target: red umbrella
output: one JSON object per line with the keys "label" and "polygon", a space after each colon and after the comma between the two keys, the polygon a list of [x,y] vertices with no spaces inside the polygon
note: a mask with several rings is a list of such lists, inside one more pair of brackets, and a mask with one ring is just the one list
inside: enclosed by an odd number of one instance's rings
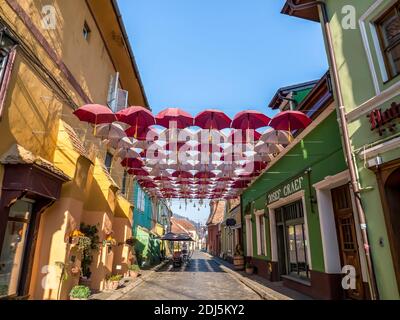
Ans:
{"label": "red umbrella", "polygon": [[165,177],[161,176],[159,176],[153,179],[156,181],[171,181],[171,179],[167,177],[163,176]]}
{"label": "red umbrella", "polygon": [[121,165],[124,167],[128,167],[134,169],[141,169],[144,165],[144,163],[140,160],[136,158],[124,158],[126,159],[122,160]]}
{"label": "red umbrella", "polygon": [[155,188],[158,186],[153,182],[149,181],[145,181],[143,182],[139,182],[140,186],[144,188]]}
{"label": "red umbrella", "polygon": [[137,176],[148,176],[149,174],[148,172],[142,169],[131,169],[128,171],[128,175],[129,174]]}
{"label": "red umbrella", "polygon": [[276,130],[283,130],[290,131],[294,130],[303,129],[310,125],[312,121],[308,116],[303,113],[299,111],[284,111],[275,116],[270,122],[269,125]]}
{"label": "red umbrella", "polygon": [[242,181],[238,181],[233,184],[232,188],[235,189],[241,189],[245,188],[249,185],[250,181],[248,180],[240,180]]}
{"label": "red umbrella", "polygon": [[248,129],[252,129],[254,130],[263,127],[268,126],[269,123],[271,119],[262,113],[258,111],[252,110],[248,110],[240,112],[234,117],[234,118],[232,122],[232,128],[245,130]]}
{"label": "red umbrella", "polygon": [[72,113],[79,118],[79,120],[97,125],[107,123],[111,123],[117,120],[116,115],[112,112],[110,108],[97,104],[89,104],[81,107]]}
{"label": "red umbrella", "polygon": [[173,177],[186,179],[193,178],[193,176],[190,172],[184,171],[175,171],[172,175]]}
{"label": "red umbrella", "polygon": [[230,126],[232,121],[226,114],[221,111],[217,110],[209,109],[200,113],[195,117],[194,121],[194,125],[200,127],[204,129],[211,129],[209,130],[216,129],[220,130],[231,127]]}
{"label": "red umbrella", "polygon": [[195,178],[202,179],[210,179],[215,177],[215,174],[211,172],[198,172],[195,176]]}
{"label": "red umbrella", "polygon": [[127,108],[120,111],[116,114],[118,121],[128,124],[133,127],[137,128],[141,127],[142,128],[148,127],[152,125],[155,125],[155,121],[154,117],[151,112],[147,109],[143,107],[139,106],[134,106]]}
{"label": "red umbrella", "polygon": [[176,122],[177,124],[177,128],[179,129],[183,129],[187,127],[189,127],[193,125],[193,117],[188,113],[178,108],[169,108],[161,112],[155,117],[156,121],[157,124],[165,127],[166,128],[170,128],[170,122]]}

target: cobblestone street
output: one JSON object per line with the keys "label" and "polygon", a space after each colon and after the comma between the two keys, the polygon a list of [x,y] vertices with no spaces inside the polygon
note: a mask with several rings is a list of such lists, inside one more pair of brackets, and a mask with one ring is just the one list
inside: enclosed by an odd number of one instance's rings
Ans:
{"label": "cobblestone street", "polygon": [[261,298],[253,291],[224,271],[220,268],[219,264],[206,254],[197,251],[193,256],[189,265],[185,267],[175,269],[170,265],[166,265],[154,274],[154,276],[144,282],[122,297],[121,300],[194,300],[198,299],[219,300],[260,300]]}

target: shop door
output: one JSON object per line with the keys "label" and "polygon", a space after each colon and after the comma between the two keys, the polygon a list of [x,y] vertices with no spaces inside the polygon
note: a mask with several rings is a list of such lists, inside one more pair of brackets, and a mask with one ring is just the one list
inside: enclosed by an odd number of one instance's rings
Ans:
{"label": "shop door", "polygon": [[332,195],[336,226],[339,248],[342,267],[346,265],[350,265],[354,267],[356,271],[356,289],[352,290],[345,290],[346,297],[352,299],[363,299],[365,298],[359,254],[352,204],[349,185],[345,185],[331,191]]}

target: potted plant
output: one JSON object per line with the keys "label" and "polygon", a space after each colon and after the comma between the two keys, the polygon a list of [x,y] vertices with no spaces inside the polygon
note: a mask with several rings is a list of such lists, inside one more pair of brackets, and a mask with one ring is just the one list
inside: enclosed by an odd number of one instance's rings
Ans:
{"label": "potted plant", "polygon": [[240,244],[237,244],[236,249],[235,247],[234,260],[234,269],[237,270],[243,270],[244,268],[244,253],[242,249],[241,248]]}
{"label": "potted plant", "polygon": [[[90,246],[85,246],[85,247],[82,253],[81,268],[81,272],[80,285],[86,285],[90,287],[91,283],[91,273],[90,267],[92,263],[93,259],[93,251],[98,250],[100,240],[98,234],[98,229],[96,225],[87,225],[82,223],[80,226],[80,230],[85,234],[85,237],[88,237],[91,241]],[[84,244],[82,241],[82,248]]]}
{"label": "potted plant", "polygon": [[80,238],[85,236],[85,234],[79,230],[77,229],[73,231],[72,231],[69,236],[69,243],[73,245],[75,245],[79,243],[79,240]]}
{"label": "potted plant", "polygon": [[115,246],[117,245],[117,241],[110,235],[103,241],[103,246],[109,246],[107,247]]}
{"label": "potted plant", "polygon": [[69,295],[71,301],[72,300],[88,300],[91,294],[89,287],[81,285],[78,285],[73,287]]}
{"label": "potted plant", "polygon": [[122,279],[123,278],[122,275],[118,275],[112,275],[107,278],[107,288],[110,290],[117,290],[119,286],[119,283]]}
{"label": "potted plant", "polygon": [[246,265],[245,269],[246,273],[250,275],[254,273],[254,267],[251,263],[247,262],[249,263],[246,263]]}
{"label": "potted plant", "polygon": [[134,278],[135,278],[139,275],[140,271],[140,267],[137,264],[133,264],[128,266],[129,277]]}

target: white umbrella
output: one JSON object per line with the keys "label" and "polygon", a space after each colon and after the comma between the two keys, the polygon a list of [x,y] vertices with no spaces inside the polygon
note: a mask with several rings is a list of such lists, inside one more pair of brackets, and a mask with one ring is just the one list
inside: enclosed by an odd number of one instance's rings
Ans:
{"label": "white umbrella", "polygon": [[124,148],[119,148],[115,154],[115,156],[121,158],[121,159],[130,158],[140,158],[140,155],[137,150],[134,149],[136,148],[130,148],[126,149]]}
{"label": "white umbrella", "polygon": [[262,141],[266,143],[273,144],[277,144],[286,145],[290,143],[290,132],[281,130],[274,130],[269,129],[265,132],[264,132],[260,139]]}
{"label": "white umbrella", "polygon": [[97,125],[95,130],[96,134],[95,135],[100,138],[104,140],[105,139],[109,140],[114,139],[120,139],[124,137],[126,137],[124,126],[118,123],[114,122],[115,123],[107,124],[103,124]]}
{"label": "white umbrella", "polygon": [[277,144],[271,144],[261,141],[255,146],[255,150],[257,153],[274,154],[280,153],[284,148],[281,145]]}

